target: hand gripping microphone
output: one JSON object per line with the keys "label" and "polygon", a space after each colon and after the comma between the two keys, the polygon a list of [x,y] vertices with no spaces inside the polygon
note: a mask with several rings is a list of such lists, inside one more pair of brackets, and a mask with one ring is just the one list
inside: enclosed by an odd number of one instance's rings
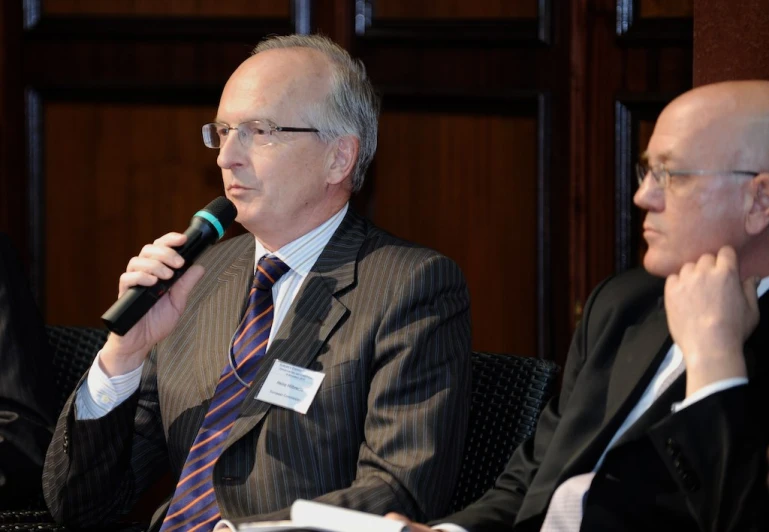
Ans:
{"label": "hand gripping microphone", "polygon": [[224,233],[237,215],[237,211],[233,203],[224,196],[220,196],[208,204],[204,209],[199,211],[193,216],[189,228],[184,232],[188,239],[181,247],[175,248],[185,261],[182,267],[175,269],[172,277],[166,280],[160,279],[152,286],[134,286],[128,289],[101,317],[108,329],[121,336],[131,329],[187,270],[205,249],[222,237]]}

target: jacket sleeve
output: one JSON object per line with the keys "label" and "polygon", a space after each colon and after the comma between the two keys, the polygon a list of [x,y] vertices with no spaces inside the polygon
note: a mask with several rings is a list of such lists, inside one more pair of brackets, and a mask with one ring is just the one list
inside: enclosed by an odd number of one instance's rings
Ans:
{"label": "jacket sleeve", "polygon": [[729,531],[766,530],[769,493],[767,486],[767,435],[766,424],[758,421],[763,417],[761,409],[751,397],[751,384],[715,393],[662,420],[649,431],[648,436],[670,476],[684,495],[691,513],[702,531]]}
{"label": "jacket sleeve", "polygon": [[[144,490],[167,469],[167,454],[158,405],[153,352],[145,363],[140,389],[104,417],[90,420],[75,420],[75,391],[68,400],[60,417],[46,459],[43,475],[43,489],[47,505],[56,521],[75,527],[101,526],[114,521],[129,511]],[[85,382],[86,374],[78,387]]]}

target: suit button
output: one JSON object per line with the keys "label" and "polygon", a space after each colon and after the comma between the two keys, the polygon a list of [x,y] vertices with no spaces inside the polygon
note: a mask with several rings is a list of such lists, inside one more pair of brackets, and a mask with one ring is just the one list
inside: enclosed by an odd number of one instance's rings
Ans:
{"label": "suit button", "polygon": [[671,457],[679,456],[681,451],[680,447],[674,439],[668,438],[666,442],[666,450]]}

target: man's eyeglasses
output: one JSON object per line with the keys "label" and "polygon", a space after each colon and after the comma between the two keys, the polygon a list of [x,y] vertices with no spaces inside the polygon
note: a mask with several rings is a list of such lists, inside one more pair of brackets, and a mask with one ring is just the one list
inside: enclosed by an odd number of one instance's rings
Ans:
{"label": "man's eyeglasses", "polygon": [[223,123],[211,123],[205,124],[202,128],[203,141],[206,147],[214,149],[220,149],[232,131],[236,131],[238,139],[244,147],[249,148],[252,146],[263,146],[271,142],[274,134],[277,132],[312,132],[316,133],[320,130],[313,128],[306,128],[279,126],[268,120],[255,120],[244,122],[234,126]]}
{"label": "man's eyeglasses", "polygon": [[641,186],[647,175],[651,176],[656,185],[662,188],[669,186],[672,177],[682,176],[740,176],[753,177],[758,176],[760,172],[740,170],[668,170],[663,164],[651,166],[647,163],[643,162],[636,163],[636,173],[639,186]]}

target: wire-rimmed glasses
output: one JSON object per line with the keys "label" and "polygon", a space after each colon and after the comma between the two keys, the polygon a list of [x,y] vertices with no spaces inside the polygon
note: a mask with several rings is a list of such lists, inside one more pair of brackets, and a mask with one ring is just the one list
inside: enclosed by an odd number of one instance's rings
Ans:
{"label": "wire-rimmed glasses", "polygon": [[221,148],[232,131],[237,131],[237,137],[243,146],[247,148],[254,146],[263,146],[270,143],[276,132],[311,132],[318,133],[319,129],[311,128],[279,126],[268,120],[262,119],[243,122],[236,125],[215,122],[202,125],[203,144],[208,148],[217,149]]}
{"label": "wire-rimmed glasses", "polygon": [[690,170],[669,170],[663,164],[651,165],[645,162],[640,162],[636,164],[636,176],[640,187],[647,175],[651,175],[655,184],[662,188],[667,188],[671,181],[671,177],[682,176],[737,176],[754,177],[760,174],[759,172],[743,170],[704,170],[700,169]]}

